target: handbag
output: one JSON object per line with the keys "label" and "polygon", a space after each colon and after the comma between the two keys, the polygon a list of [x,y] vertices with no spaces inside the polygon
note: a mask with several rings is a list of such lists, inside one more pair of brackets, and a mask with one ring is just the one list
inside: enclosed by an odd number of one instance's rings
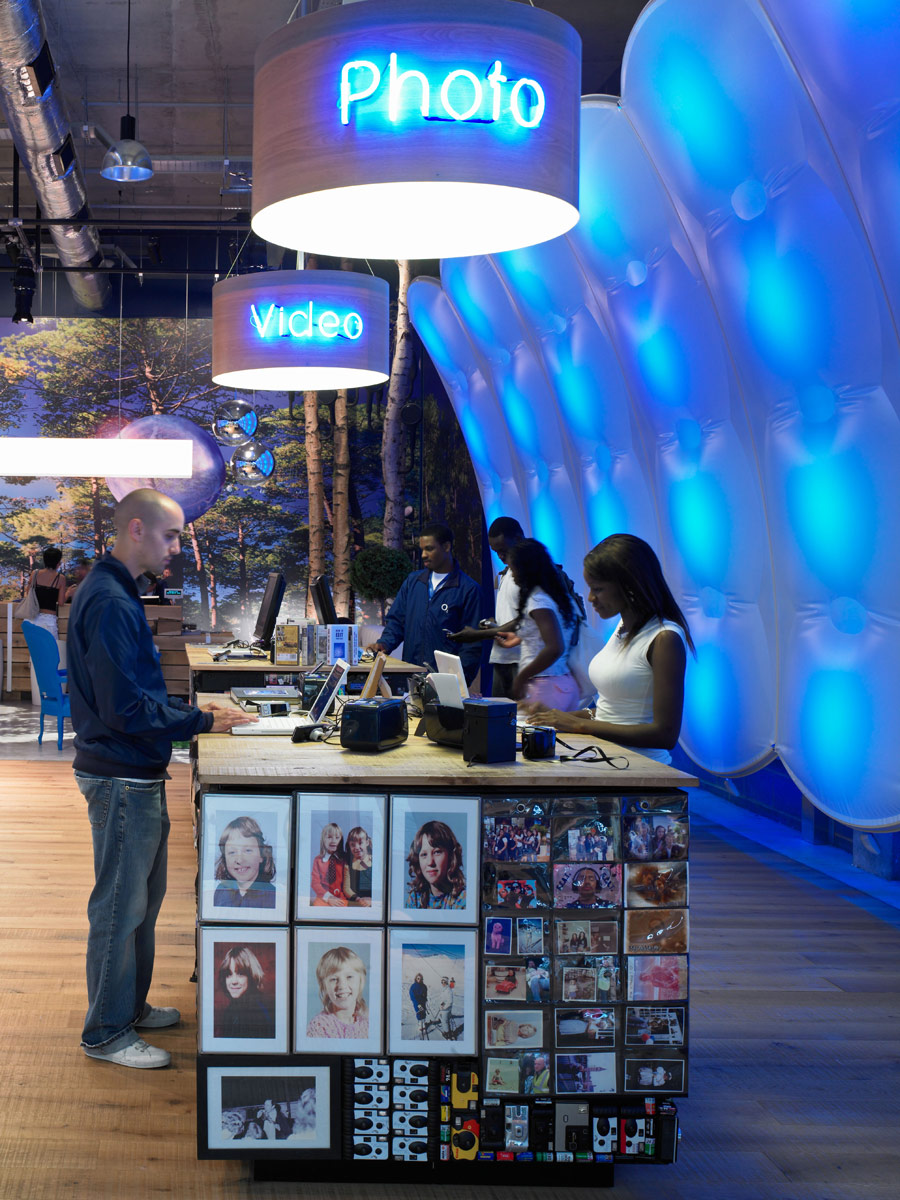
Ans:
{"label": "handbag", "polygon": [[567,667],[579,687],[579,705],[583,708],[592,708],[596,702],[597,692],[591,681],[589,670],[592,660],[602,648],[605,640],[583,620],[579,620],[573,634],[567,658]]}
{"label": "handbag", "polygon": [[33,587],[27,591],[23,597],[13,609],[13,618],[23,620],[35,620],[39,613],[39,603]]}

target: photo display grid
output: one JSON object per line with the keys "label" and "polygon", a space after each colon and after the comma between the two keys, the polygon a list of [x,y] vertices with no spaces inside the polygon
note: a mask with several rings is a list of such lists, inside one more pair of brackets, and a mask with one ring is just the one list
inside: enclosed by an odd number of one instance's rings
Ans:
{"label": "photo display grid", "polygon": [[684,1093],[686,1089],[688,955],[689,945],[688,870],[689,828],[685,795],[658,795],[507,798],[483,801],[482,844],[483,953],[481,991],[485,1093],[499,1095],[566,1094]]}

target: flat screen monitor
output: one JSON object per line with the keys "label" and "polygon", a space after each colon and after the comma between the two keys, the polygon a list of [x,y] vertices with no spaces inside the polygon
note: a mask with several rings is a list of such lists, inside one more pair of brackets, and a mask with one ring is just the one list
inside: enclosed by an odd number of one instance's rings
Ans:
{"label": "flat screen monitor", "polygon": [[342,623],[337,615],[328,581],[326,575],[319,575],[310,581],[310,591],[316,612],[317,622],[321,625],[338,624]]}
{"label": "flat screen monitor", "polygon": [[279,572],[270,572],[265,591],[259,610],[252,641],[266,649],[271,648],[275,627],[286,588],[285,576]]}

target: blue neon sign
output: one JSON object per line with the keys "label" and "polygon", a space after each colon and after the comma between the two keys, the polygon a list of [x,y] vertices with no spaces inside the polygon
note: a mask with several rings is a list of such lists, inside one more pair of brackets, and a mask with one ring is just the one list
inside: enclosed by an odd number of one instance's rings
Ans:
{"label": "blue neon sign", "polygon": [[251,304],[249,318],[252,326],[260,338],[267,340],[279,337],[302,339],[330,339],[341,337],[354,341],[360,338],[364,329],[363,319],[359,313],[352,310],[342,317],[333,309],[316,310],[311,299],[305,304],[289,307],[272,303],[267,306]]}
{"label": "blue neon sign", "polygon": [[341,124],[349,125],[353,106],[374,98],[372,106],[386,112],[388,120],[395,124],[417,112],[422,119],[461,122],[493,123],[509,118],[522,129],[533,129],[540,125],[546,106],[545,92],[538,81],[524,76],[512,82],[503,73],[501,59],[495,59],[489,70],[480,75],[468,68],[458,67],[450,70],[440,79],[430,79],[422,70],[411,68],[400,70],[397,53],[390,52],[386,72],[370,59],[354,59],[343,64],[340,75],[339,104]]}

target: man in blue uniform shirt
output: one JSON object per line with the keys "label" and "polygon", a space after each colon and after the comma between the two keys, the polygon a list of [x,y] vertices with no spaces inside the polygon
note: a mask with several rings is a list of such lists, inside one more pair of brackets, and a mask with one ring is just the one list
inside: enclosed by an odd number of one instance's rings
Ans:
{"label": "man in blue uniform shirt", "polygon": [[154,962],[155,926],[166,888],[168,820],[165,791],[166,772],[173,741],[187,739],[199,732],[226,732],[249,719],[245,712],[211,705],[204,711],[167,695],[157,651],[139,598],[145,572],[160,576],[173,555],[179,554],[184,515],[177,503],[153,489],[139,489],[124,497],[115,510],[116,543],[77,587],[67,633],[68,681],[76,751],[74,766],[78,787],[86,798],[93,839],[95,883],[88,905],[87,981],[89,1006],[82,1035],[82,1048],[89,1057],[135,1068],[165,1067],[170,1061],[169,1052],[146,1044],[136,1030],[170,1027],[181,1019],[177,1009],[153,1007],[147,1000]]}
{"label": "man in blue uniform shirt", "polygon": [[391,607],[380,640],[368,649],[389,653],[403,641],[404,660],[437,670],[433,654],[436,649],[460,656],[467,682],[471,683],[478,671],[481,658],[481,643],[456,644],[447,638],[447,633],[456,632],[466,626],[477,626],[483,614],[482,592],[477,583],[463,572],[453,555],[453,533],[446,525],[432,524],[422,530],[419,543],[424,570],[411,573],[403,583]]}

